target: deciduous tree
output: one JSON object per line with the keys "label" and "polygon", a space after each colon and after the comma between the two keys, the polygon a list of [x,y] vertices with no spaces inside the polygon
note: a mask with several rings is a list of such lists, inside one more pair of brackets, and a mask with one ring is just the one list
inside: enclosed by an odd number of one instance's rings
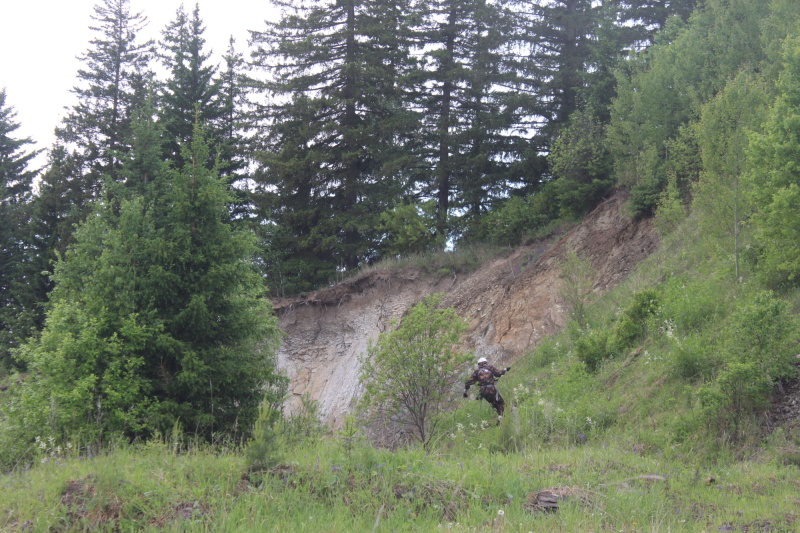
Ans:
{"label": "deciduous tree", "polygon": [[466,364],[472,360],[472,355],[457,348],[467,324],[450,308],[440,309],[441,295],[432,295],[410,309],[397,328],[381,335],[376,345],[371,347],[363,362],[360,378],[366,389],[362,400],[362,407],[392,423],[399,424],[408,428],[422,445],[427,446],[435,435],[441,421],[439,416],[452,402],[454,389],[463,377]]}

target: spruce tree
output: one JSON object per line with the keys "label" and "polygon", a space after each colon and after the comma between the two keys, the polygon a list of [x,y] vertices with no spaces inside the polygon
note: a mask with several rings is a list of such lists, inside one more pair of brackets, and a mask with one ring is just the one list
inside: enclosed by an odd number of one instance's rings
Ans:
{"label": "spruce tree", "polygon": [[167,158],[174,161],[176,167],[182,167],[184,162],[181,153],[181,145],[191,141],[194,124],[198,121],[208,129],[210,142],[212,149],[208,163],[209,167],[214,164],[217,146],[221,144],[215,129],[216,124],[221,120],[224,110],[220,84],[216,77],[216,67],[209,65],[210,54],[204,51],[205,40],[203,36],[205,29],[199,13],[199,6],[195,5],[190,18],[184,10],[183,6],[179,7],[173,20],[164,31],[161,43],[161,61],[169,73],[161,95],[161,119],[164,124],[166,136],[165,149]]}
{"label": "spruce tree", "polygon": [[247,144],[244,134],[245,122],[244,109],[246,105],[246,95],[243,85],[244,70],[246,66],[243,56],[236,50],[235,41],[231,36],[227,51],[223,56],[224,68],[219,79],[221,114],[218,120],[211,125],[216,133],[218,158],[220,173],[226,180],[237,198],[231,213],[235,217],[240,217],[250,213],[249,194],[246,183],[250,176],[247,170]]}
{"label": "spruce tree", "polygon": [[91,48],[80,58],[84,65],[77,73],[79,84],[72,90],[79,102],[71,108],[56,132],[60,143],[75,151],[82,165],[81,170],[85,195],[89,198],[98,197],[104,175],[116,180],[121,166],[120,156],[129,150],[130,126],[134,110],[146,97],[148,81],[151,77],[148,69],[151,53],[151,42],[139,42],[139,34],[147,22],[141,13],[131,13],[128,0],[105,0],[94,7],[92,31],[97,35],[90,42]]}
{"label": "spruce tree", "polygon": [[26,150],[25,146],[34,143],[30,138],[17,138],[13,133],[21,126],[15,121],[16,113],[6,102],[6,89],[1,89],[0,94],[0,368],[12,364],[9,350],[18,344],[29,332],[30,323],[26,318],[37,302],[27,287],[29,272],[27,266],[30,262],[25,239],[30,217],[30,209],[32,198],[32,182],[37,172],[28,168],[37,154],[36,150]]}
{"label": "spruce tree", "polygon": [[339,269],[349,270],[378,256],[381,237],[375,229],[381,213],[391,207],[409,185],[410,171],[400,147],[418,131],[413,115],[403,104],[404,77],[408,68],[409,46],[405,19],[408,7],[406,2],[344,0],[317,4],[294,1],[280,2],[286,13],[278,23],[269,25],[266,31],[253,33],[255,66],[267,74],[258,94],[269,103],[258,109],[255,118],[265,129],[265,142],[258,151],[256,207],[271,246],[287,254],[276,258],[270,271],[273,278],[286,280],[285,288],[291,291],[308,289],[331,280]]}
{"label": "spruce tree", "polygon": [[485,0],[440,0],[429,3],[423,13],[418,46],[427,59],[427,70],[421,77],[419,106],[424,110],[425,151],[420,159],[432,165],[424,189],[437,200],[437,233],[444,238],[450,231],[448,217],[452,208],[466,209],[470,215],[477,216],[489,206],[492,198],[502,195],[511,181],[522,176],[509,173],[508,163],[522,158],[527,146],[515,133],[520,127],[519,100],[512,91],[518,81],[510,60],[509,40],[512,30],[510,13],[498,3]]}
{"label": "spruce tree", "polygon": [[[153,171],[151,179],[139,179],[143,193],[96,202],[93,215],[82,225],[64,260],[58,263],[54,277],[56,283],[42,336],[26,345],[22,353],[33,375],[23,388],[24,426],[56,436],[83,434],[92,438],[117,432],[132,437],[167,431],[179,422],[186,431],[209,437],[218,432],[250,431],[266,386],[282,383],[274,372],[272,355],[279,333],[264,293],[263,280],[250,263],[255,244],[251,233],[235,229],[229,221],[230,194],[216,172],[206,166],[210,151],[198,127],[183,152],[184,166],[174,170],[145,154],[131,155],[123,170],[127,172]],[[161,145],[136,141],[132,149],[160,155]],[[155,126],[144,116],[135,128],[138,136]]]}

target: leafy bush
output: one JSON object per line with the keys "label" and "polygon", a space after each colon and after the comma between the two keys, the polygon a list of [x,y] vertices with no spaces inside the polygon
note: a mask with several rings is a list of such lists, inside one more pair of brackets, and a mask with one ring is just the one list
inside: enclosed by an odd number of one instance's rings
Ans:
{"label": "leafy bush", "polygon": [[687,334],[700,331],[706,327],[718,323],[726,312],[726,297],[727,289],[714,280],[699,276],[690,277],[673,277],[660,286],[662,292],[660,309],[658,315],[663,323],[669,322],[674,330]]}
{"label": "leafy bush", "polygon": [[391,255],[404,255],[423,252],[437,248],[441,249],[444,245],[444,236],[436,236],[436,203],[433,199],[421,204],[403,204],[381,214],[379,230],[387,235],[385,252]]}
{"label": "leafy bush", "polygon": [[501,245],[515,245],[524,241],[559,216],[554,187],[548,183],[540,191],[527,197],[513,196],[481,218],[476,225],[469,229],[466,236],[467,240],[474,241],[486,241]]}
{"label": "leafy bush", "polygon": [[676,342],[673,346],[671,352],[671,358],[672,372],[680,378],[693,381],[698,381],[712,378],[715,370],[720,363],[719,359],[716,355],[718,349],[713,346],[705,335],[693,335]]}
{"label": "leafy bush", "polygon": [[606,329],[595,329],[581,334],[574,342],[575,353],[579,360],[583,362],[589,372],[596,372],[600,367],[603,361],[611,356],[608,346],[608,339],[609,335]]}
{"label": "leafy bush", "polygon": [[282,446],[291,447],[298,444],[308,444],[314,442],[327,431],[320,419],[319,406],[319,402],[313,399],[309,395],[305,394],[301,398],[301,404],[299,408],[290,414],[286,414],[280,418],[275,426],[276,433],[277,433]]}
{"label": "leafy bush", "polygon": [[727,338],[729,351],[736,361],[744,363],[752,363],[769,379],[775,380],[793,373],[793,357],[798,336],[796,325],[797,321],[791,314],[788,303],[775,297],[772,292],[757,292],[751,301],[741,302],[730,318]]}
{"label": "leafy bush", "polygon": [[660,304],[660,294],[654,289],[648,289],[635,294],[631,305],[620,314],[615,323],[608,340],[608,349],[610,353],[619,354],[630,347],[639,338],[645,334],[647,321],[658,312]]}
{"label": "leafy bush", "polygon": [[735,441],[741,440],[745,436],[754,416],[765,409],[769,404],[772,382],[753,362],[732,363],[719,373],[716,381],[700,388],[698,392],[702,414],[706,424],[720,435],[727,435]]}
{"label": "leafy bush", "polygon": [[553,185],[561,214],[565,216],[581,216],[595,207],[614,184],[612,173],[613,162],[605,145],[605,136],[604,125],[588,110],[579,110],[571,115],[569,122],[555,141],[549,159],[555,179]]}
{"label": "leafy bush", "polygon": [[456,347],[467,327],[465,321],[458,316],[452,308],[439,309],[442,297],[435,293],[411,308],[396,329],[380,335],[376,345],[371,346],[363,361],[360,380],[366,387],[360,405],[367,413],[407,427],[423,445],[427,446],[436,434],[439,424],[438,415],[451,405],[453,388],[462,378],[466,364],[473,358],[471,353],[458,351]]}

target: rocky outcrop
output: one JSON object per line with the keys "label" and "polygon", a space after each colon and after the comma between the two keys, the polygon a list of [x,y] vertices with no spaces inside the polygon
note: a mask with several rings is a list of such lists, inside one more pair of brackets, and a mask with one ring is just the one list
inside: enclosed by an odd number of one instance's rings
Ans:
{"label": "rocky outcrop", "polygon": [[327,289],[316,291],[301,298],[274,301],[274,305],[286,337],[278,355],[278,364],[290,378],[292,399],[288,407],[297,406],[303,394],[319,402],[322,415],[330,427],[338,428],[360,393],[358,378],[361,362],[370,344],[410,307],[432,292],[444,293],[444,305],[454,307],[470,324],[464,346],[500,366],[509,365],[565,323],[566,311],[560,297],[562,283],[560,267],[567,250],[574,249],[590,261],[593,271],[593,292],[600,294],[619,283],[659,244],[650,220],[633,220],[626,213],[624,195],[617,195],[602,204],[579,225],[554,242],[540,242],[520,247],[487,263],[470,275],[433,278],[413,269],[372,271]]}

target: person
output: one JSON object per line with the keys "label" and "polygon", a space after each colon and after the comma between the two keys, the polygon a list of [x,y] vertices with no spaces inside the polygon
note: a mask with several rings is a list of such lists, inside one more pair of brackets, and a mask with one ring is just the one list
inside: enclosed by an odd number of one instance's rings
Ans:
{"label": "person", "polygon": [[471,385],[478,383],[480,388],[477,399],[485,398],[496,411],[498,415],[498,425],[502,419],[505,406],[505,402],[496,387],[496,378],[500,377],[510,370],[510,366],[501,370],[489,364],[485,357],[481,357],[478,361],[478,366],[465,383],[465,389],[463,396],[468,398],[468,391]]}

